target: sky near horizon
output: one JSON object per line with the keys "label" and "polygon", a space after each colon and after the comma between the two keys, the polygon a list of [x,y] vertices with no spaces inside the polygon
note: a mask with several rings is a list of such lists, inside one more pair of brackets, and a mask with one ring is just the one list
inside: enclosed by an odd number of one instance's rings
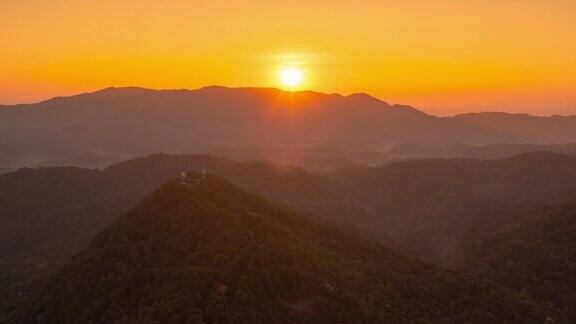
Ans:
{"label": "sky near horizon", "polygon": [[207,85],[280,87],[279,72],[287,67],[301,70],[303,82],[298,89],[342,93],[367,92],[388,102],[409,104],[435,114],[451,114],[471,111],[496,110],[544,115],[576,113],[576,0],[440,0],[378,1],[304,0],[267,1],[177,0],[156,1],[148,0],[82,0],[17,0],[0,2],[0,104],[34,102],[56,96],[95,90],[111,86],[138,86],[152,88],[199,88]]}

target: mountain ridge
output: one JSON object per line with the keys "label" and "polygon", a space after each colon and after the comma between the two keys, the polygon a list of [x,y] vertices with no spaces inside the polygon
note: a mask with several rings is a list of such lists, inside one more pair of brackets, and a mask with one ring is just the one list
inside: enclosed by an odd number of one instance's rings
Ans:
{"label": "mountain ridge", "polygon": [[[289,163],[297,162],[301,158],[319,166],[342,165],[349,163],[380,163],[365,155],[354,156],[354,152],[375,152],[383,154],[391,147],[410,142],[445,143],[454,142],[467,145],[488,145],[500,143],[544,145],[576,142],[576,117],[533,117],[525,115],[495,115],[472,115],[446,118],[430,115],[410,106],[389,103],[360,92],[346,96],[309,91],[291,92],[273,88],[232,88],[213,86],[197,89],[156,90],[136,87],[109,88],[94,92],[52,99],[41,103],[16,106],[0,109],[0,148],[6,155],[0,162],[0,170],[33,165],[47,161],[79,161],[78,157],[101,157],[92,160],[95,166],[106,160],[116,160],[160,152],[177,153],[208,153],[233,158],[241,154],[248,159],[267,159],[278,152],[275,148],[284,148],[284,155],[300,155]],[[345,153],[335,155],[318,153],[319,149]],[[308,151],[296,152],[300,147]]]}
{"label": "mountain ridge", "polygon": [[130,91],[133,93],[191,93],[205,91],[240,90],[256,90],[280,92],[296,94],[313,94],[323,96],[333,96],[348,99],[368,100],[385,104],[391,106],[401,108],[410,108],[431,116],[448,119],[455,118],[461,118],[483,116],[531,117],[537,118],[564,117],[576,117],[576,114],[570,114],[532,115],[528,113],[514,113],[502,111],[494,111],[490,110],[479,112],[469,112],[459,113],[452,116],[443,116],[433,115],[406,104],[390,104],[386,101],[364,92],[358,92],[345,95],[338,93],[328,93],[311,90],[301,90],[289,91],[274,87],[259,87],[245,86],[235,87],[216,85],[210,85],[197,88],[165,88],[161,89],[137,86],[112,86],[85,92],[63,96],[56,96],[35,102],[31,102],[8,104],[0,104],[0,108],[14,108],[20,106],[30,106],[50,102],[53,100],[59,100],[77,97],[87,95],[116,93]]}
{"label": "mountain ridge", "polygon": [[[158,154],[128,160],[101,170],[74,168],[28,168],[0,176],[0,246],[0,317],[0,321],[22,301],[38,290],[44,282],[96,234],[168,180],[178,176],[182,170],[205,171],[227,178],[241,190],[254,193],[280,207],[286,206],[320,225],[329,224],[368,240],[377,241],[390,247],[451,269],[460,263],[470,249],[501,231],[514,226],[560,198],[576,192],[576,157],[547,152],[535,152],[501,160],[439,159],[402,161],[375,168],[360,168],[322,176],[309,173],[302,168],[259,162],[239,162],[203,155],[178,155]],[[195,173],[189,180],[192,187],[200,177]]]}
{"label": "mountain ridge", "polygon": [[272,203],[238,189],[228,181],[211,175],[188,173],[185,178],[167,182],[101,233],[61,271],[16,319],[31,322],[109,322],[113,321],[160,322],[276,322],[303,323],[361,321],[365,322],[454,321],[543,321],[548,318],[564,322],[562,314],[556,310],[486,282],[466,282],[376,244],[313,224],[289,210],[277,207]]}

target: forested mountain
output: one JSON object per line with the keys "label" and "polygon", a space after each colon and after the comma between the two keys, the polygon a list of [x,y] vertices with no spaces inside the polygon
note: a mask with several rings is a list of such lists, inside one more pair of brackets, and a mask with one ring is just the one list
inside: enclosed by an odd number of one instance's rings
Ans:
{"label": "forested mountain", "polygon": [[146,157],[133,159],[110,166],[103,171],[106,178],[127,190],[130,186],[145,187],[150,191],[182,171],[192,170],[199,171],[203,168],[206,172],[227,178],[250,191],[263,194],[272,199],[296,206],[325,210],[327,208],[336,213],[343,208],[340,203],[345,201],[342,197],[343,192],[326,179],[301,168],[258,161],[244,162],[236,162],[231,160],[203,155],[181,155],[155,154]]}
{"label": "forested mountain", "polygon": [[0,322],[5,322],[4,316],[16,305],[26,299],[32,291],[38,288],[50,274],[58,270],[63,261],[78,250],[90,236],[113,220],[118,215],[114,212],[125,207],[107,203],[113,193],[98,190],[99,171],[71,168],[38,169],[29,169],[0,176]]}
{"label": "forested mountain", "polygon": [[309,173],[299,168],[279,166],[262,162],[241,163],[209,156],[157,154],[120,163],[100,171],[76,168],[54,168],[22,169],[16,172],[0,175],[0,270],[0,318],[39,286],[49,274],[58,269],[62,261],[73,254],[93,236],[164,182],[188,170],[200,171],[203,166],[208,173],[227,177],[244,188],[307,212],[319,219],[328,219],[332,222],[349,222],[349,215],[363,215],[360,209],[335,186],[321,177]]}
{"label": "forested mountain", "polygon": [[397,254],[381,246],[323,226],[316,225],[290,211],[258,197],[239,190],[230,183],[217,177],[188,174],[185,181],[173,180],[163,186],[99,235],[60,272],[31,304],[16,314],[14,319],[26,322],[215,322],[429,322],[524,322],[565,321],[563,315],[552,308],[537,304],[525,297],[486,283],[463,280]]}
{"label": "forested mountain", "polygon": [[277,204],[290,206],[303,215],[321,224],[342,225],[349,232],[356,231],[367,239],[383,242],[387,245],[444,267],[459,269],[485,244],[535,218],[548,208],[576,195],[576,161],[575,157],[546,152],[536,152],[500,160],[438,159],[403,161],[372,168],[348,168],[323,176],[310,173],[300,168],[261,162],[240,162],[203,155],[179,155],[157,154],[125,161],[101,170],[73,168],[50,168],[24,169],[0,176],[0,321],[17,306],[28,300],[72,255],[80,250],[95,235],[165,182],[185,171],[191,170],[225,177],[244,190],[261,195]]}
{"label": "forested mountain", "polygon": [[406,249],[425,259],[447,265],[456,264],[469,247],[489,237],[502,228],[513,226],[531,214],[555,203],[567,195],[576,193],[576,161],[575,157],[546,152],[535,152],[500,160],[438,159],[407,161],[395,163],[378,168],[354,168],[332,173],[331,178],[349,190],[370,215],[381,223],[373,228],[383,229]]}
{"label": "forested mountain", "polygon": [[495,279],[507,286],[535,299],[552,303],[565,311],[572,323],[576,321],[576,200],[573,195],[571,201],[548,209],[525,222],[515,228],[501,233],[494,239],[484,242],[475,249],[462,264],[462,271],[473,275]]}
{"label": "forested mountain", "polygon": [[[426,114],[409,106],[389,104],[366,94],[341,95],[312,92],[291,92],[268,88],[229,88],[212,86],[196,90],[156,90],[137,88],[110,88],[91,93],[55,98],[36,104],[6,106],[0,109],[0,149],[3,153],[0,170],[42,164],[54,165],[58,160],[70,166],[102,166],[102,161],[114,161],[159,152],[185,153],[190,152],[202,152],[236,159],[240,157],[290,163],[318,169],[374,163],[373,156],[385,154],[389,147],[405,143],[449,143],[457,139],[459,145],[481,145],[501,143],[520,144],[546,144],[576,142],[576,116],[539,117],[492,113],[440,118]],[[386,156],[379,156],[376,161],[386,161]]]}

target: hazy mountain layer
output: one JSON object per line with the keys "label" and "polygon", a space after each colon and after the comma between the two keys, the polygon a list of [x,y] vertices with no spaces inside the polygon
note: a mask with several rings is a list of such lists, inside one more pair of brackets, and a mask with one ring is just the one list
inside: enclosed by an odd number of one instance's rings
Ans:
{"label": "hazy mountain layer", "polygon": [[[243,157],[271,160],[278,155],[290,162],[317,168],[331,168],[370,161],[371,157],[364,154],[360,160],[348,153],[334,154],[319,153],[321,148],[327,151],[371,151],[384,152],[389,146],[413,142],[474,144],[517,143],[546,144],[576,142],[576,117],[563,116],[541,117],[492,113],[463,115],[443,118],[428,115],[409,106],[391,105],[365,94],[345,96],[312,92],[287,92],[275,89],[207,87],[199,90],[153,90],[137,88],[111,88],[92,93],[51,99],[38,104],[9,106],[0,109],[0,148],[6,161],[0,163],[1,167],[26,166],[53,161],[64,161],[72,166],[84,161],[86,166],[101,166],[102,161],[110,161],[158,152],[186,153],[201,152],[225,155],[234,158]],[[303,153],[300,148],[317,148]]]}
{"label": "hazy mountain layer", "polygon": [[512,144],[502,143],[476,146],[457,143],[405,143],[393,147],[386,151],[386,157],[389,159],[412,159],[416,158],[420,159],[427,158],[464,158],[487,159],[501,159],[510,157],[524,153],[546,151],[570,155],[576,154],[576,144],[556,144],[546,145],[524,144]]}

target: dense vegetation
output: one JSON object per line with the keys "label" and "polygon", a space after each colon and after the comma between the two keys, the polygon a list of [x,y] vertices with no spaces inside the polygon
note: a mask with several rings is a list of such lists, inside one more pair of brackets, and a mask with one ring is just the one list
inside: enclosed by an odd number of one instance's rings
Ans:
{"label": "dense vegetation", "polygon": [[118,216],[120,205],[112,203],[108,198],[114,198],[113,193],[97,189],[99,172],[74,168],[54,168],[37,170],[27,169],[0,176],[0,320],[18,304],[23,301],[46,280],[49,275],[57,271],[66,258],[79,250],[85,243],[87,239],[112,221]]}
{"label": "dense vegetation", "polygon": [[448,266],[457,265],[470,248],[506,228],[513,228],[548,206],[553,206],[569,195],[576,193],[576,161],[575,157],[545,152],[535,152],[500,160],[439,159],[404,161],[377,168],[354,168],[332,173],[331,178],[347,188],[349,193],[355,196],[366,212],[379,222],[378,229],[382,229],[402,247],[421,258]]}
{"label": "dense vegetation", "polygon": [[[346,238],[338,238],[351,243],[354,229],[367,239],[383,242],[401,253],[408,252],[425,261],[497,282],[489,285],[497,296],[505,295],[496,285],[504,285],[524,295],[524,303],[551,303],[562,309],[574,320],[572,281],[575,259],[569,237],[575,234],[570,210],[573,206],[565,202],[567,198],[576,196],[576,161],[574,157],[551,153],[537,152],[500,160],[438,159],[396,162],[376,168],[349,168],[324,176],[312,174],[300,168],[282,166],[260,162],[241,163],[208,156],[158,154],[126,161],[101,170],[73,168],[52,168],[24,169],[0,176],[0,322],[6,322],[7,316],[44,288],[50,278],[60,272],[61,268],[96,235],[169,179],[176,177],[183,170],[200,170],[203,165],[209,173],[222,176],[244,190],[258,194],[278,204],[290,206],[302,215],[324,225],[345,224]],[[478,284],[442,274],[443,284],[465,290]],[[546,210],[553,210],[566,205],[563,213],[555,212],[543,218]],[[364,296],[367,292],[359,290],[356,294]],[[351,253],[366,254],[364,249]]]}
{"label": "dense vegetation", "polygon": [[56,168],[22,169],[16,172],[0,175],[0,322],[17,305],[28,298],[31,293],[39,288],[50,274],[58,270],[62,263],[86,244],[88,240],[164,182],[176,176],[183,170],[200,170],[204,165],[208,172],[225,176],[243,187],[296,207],[314,212],[315,216],[320,218],[343,219],[352,212],[352,204],[338,197],[342,194],[324,179],[298,168],[285,167],[259,162],[242,163],[206,156],[157,154],[120,163],[100,171],[76,168]]}
{"label": "dense vegetation", "polygon": [[496,279],[503,284],[538,300],[553,303],[564,310],[572,322],[576,322],[576,205],[573,199],[570,203],[554,208],[539,216],[524,223],[520,226],[511,230],[503,232],[494,239],[483,243],[469,256],[467,261],[463,263],[463,272]]}
{"label": "dense vegetation", "polygon": [[16,315],[16,320],[28,322],[164,322],[173,323],[196,322],[454,322],[526,322],[563,321],[562,315],[550,307],[540,306],[529,299],[494,286],[460,279],[440,272],[413,259],[406,258],[381,246],[311,222],[289,210],[277,207],[265,200],[239,190],[223,179],[190,174],[188,178],[192,184],[182,184],[178,179],[167,183],[103,232],[61,272],[48,285],[32,304]]}

